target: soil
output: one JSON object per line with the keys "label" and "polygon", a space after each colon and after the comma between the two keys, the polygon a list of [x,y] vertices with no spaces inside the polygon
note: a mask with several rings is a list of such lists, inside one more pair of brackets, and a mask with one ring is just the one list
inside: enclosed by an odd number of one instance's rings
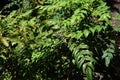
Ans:
{"label": "soil", "polygon": [[119,25],[120,25],[120,21],[119,20],[115,20],[116,13],[120,13],[120,0],[108,0],[108,6],[110,6],[112,19],[113,27],[115,27]]}

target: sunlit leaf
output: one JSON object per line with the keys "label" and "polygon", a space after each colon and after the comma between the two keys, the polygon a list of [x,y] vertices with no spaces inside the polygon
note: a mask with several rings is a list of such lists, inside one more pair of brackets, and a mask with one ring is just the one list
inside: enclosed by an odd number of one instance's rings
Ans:
{"label": "sunlit leaf", "polygon": [[87,67],[86,70],[87,79],[90,80],[92,80],[92,69],[89,67]]}
{"label": "sunlit leaf", "polygon": [[90,27],[92,28],[89,28],[93,35],[94,35],[94,34],[96,30],[94,27]]}
{"label": "sunlit leaf", "polygon": [[85,37],[87,38],[90,32],[90,31],[85,29],[83,32]]}
{"label": "sunlit leaf", "polygon": [[7,38],[1,37],[0,39],[4,46],[9,47],[9,44],[7,40],[5,39]]}
{"label": "sunlit leaf", "polygon": [[101,32],[102,28],[101,26],[97,25],[96,24],[95,29],[99,32],[97,33]]}

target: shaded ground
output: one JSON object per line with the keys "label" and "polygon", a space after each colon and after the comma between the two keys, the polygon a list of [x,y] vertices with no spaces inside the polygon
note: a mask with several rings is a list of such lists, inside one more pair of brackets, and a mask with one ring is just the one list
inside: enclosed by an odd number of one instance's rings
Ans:
{"label": "shaded ground", "polygon": [[120,25],[120,21],[119,20],[115,20],[116,13],[120,13],[120,0],[108,0],[108,5],[109,5],[111,9],[111,13],[112,19],[113,27]]}
{"label": "shaded ground", "polygon": [[[116,36],[116,40],[115,38],[116,42],[116,52],[117,54],[112,61],[111,66],[110,64],[110,68],[105,68],[105,66],[103,66],[103,64],[98,65],[96,68],[96,72],[94,72],[93,80],[120,80],[120,35]],[[120,20],[116,20],[115,17],[118,12],[120,15],[120,0],[105,0],[107,1],[107,5],[110,6],[112,20],[112,24],[113,28],[118,26],[119,24],[120,26]],[[85,78],[84,80],[86,80]]]}
{"label": "shaded ground", "polygon": [[[110,67],[111,73],[113,78],[116,78],[111,80],[120,80],[120,35],[118,35],[116,39],[117,44],[116,42],[117,48],[116,52],[118,53],[116,57],[113,59],[113,63],[111,69]],[[120,0],[106,0],[108,1],[108,5],[109,5],[111,9],[111,13],[112,19],[113,27],[115,27],[119,25],[120,25],[120,20],[115,20],[116,13],[120,13]]]}

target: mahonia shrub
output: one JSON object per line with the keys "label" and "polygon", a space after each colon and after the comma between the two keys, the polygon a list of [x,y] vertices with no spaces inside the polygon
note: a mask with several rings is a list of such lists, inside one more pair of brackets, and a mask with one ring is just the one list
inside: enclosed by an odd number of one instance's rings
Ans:
{"label": "mahonia shrub", "polygon": [[[39,0],[35,0],[31,3],[27,0],[21,0],[23,6],[17,6],[20,7],[16,10],[12,10],[9,14],[5,16],[1,14],[0,17],[0,69],[1,79],[16,80],[34,80],[32,79],[39,80],[68,80],[72,79],[73,80],[77,80],[82,79],[82,77],[86,76],[88,80],[93,80],[92,76],[93,76],[95,70],[95,66],[99,64],[103,66],[109,67],[110,61],[114,56],[115,50],[114,45],[115,43],[113,35],[115,35],[115,31],[111,28],[111,20],[109,8],[103,0]],[[20,0],[15,0],[19,4]],[[29,3],[27,6],[26,3]]]}

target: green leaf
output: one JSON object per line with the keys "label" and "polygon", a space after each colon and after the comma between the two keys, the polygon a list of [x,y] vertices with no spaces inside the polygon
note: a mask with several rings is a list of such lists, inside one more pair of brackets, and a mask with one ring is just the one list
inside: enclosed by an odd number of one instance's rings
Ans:
{"label": "green leaf", "polygon": [[87,38],[89,35],[90,31],[86,29],[83,31],[85,37]]}
{"label": "green leaf", "polygon": [[78,66],[78,68],[82,68],[82,66],[84,63],[85,62],[85,58],[84,57],[80,59],[77,64]]}
{"label": "green leaf", "polygon": [[0,54],[0,58],[3,58],[1,59],[6,60],[8,58],[6,57],[2,54]]}
{"label": "green leaf", "polygon": [[23,43],[18,43],[18,44],[15,48],[15,52],[19,52],[20,53],[24,50],[24,46]]}
{"label": "green leaf", "polygon": [[105,63],[106,67],[108,67],[110,63],[111,59],[110,57],[106,57],[105,59]]}
{"label": "green leaf", "polygon": [[28,25],[32,26],[33,27],[34,26],[36,22],[35,23],[36,17],[34,17],[28,21]]}
{"label": "green leaf", "polygon": [[92,55],[91,51],[87,50],[81,50],[80,52],[80,56],[81,55],[87,56],[85,55],[89,56],[93,56]]}
{"label": "green leaf", "polygon": [[32,53],[32,57],[31,58],[32,62],[36,62],[41,58],[43,58],[44,54],[44,53],[36,51]]}
{"label": "green leaf", "polygon": [[76,38],[76,33],[71,33],[71,38]]}
{"label": "green leaf", "polygon": [[78,45],[78,48],[81,49],[88,49],[90,47],[86,44],[84,43],[80,43],[82,44]]}
{"label": "green leaf", "polygon": [[2,37],[0,37],[0,40],[5,47],[9,47],[9,44],[6,38]]}
{"label": "green leaf", "polygon": [[83,32],[81,31],[77,31],[76,38],[79,39],[83,36]]}
{"label": "green leaf", "polygon": [[94,27],[90,27],[89,30],[92,32],[93,36],[96,30]]}
{"label": "green leaf", "polygon": [[35,38],[33,32],[29,32],[28,36],[29,34],[29,39],[31,40],[35,40],[33,39]]}
{"label": "green leaf", "polygon": [[57,30],[55,29],[60,29],[60,26],[58,25],[56,25],[51,28],[54,29]]}
{"label": "green leaf", "polygon": [[86,73],[87,64],[85,62],[82,66],[82,69],[83,73]]}
{"label": "green leaf", "polygon": [[105,63],[106,67],[108,67],[112,58],[113,58],[114,49],[109,48],[104,51],[103,52],[102,59],[105,59]]}
{"label": "green leaf", "polygon": [[92,64],[96,62],[95,59],[93,63],[92,61],[87,64],[93,71],[94,69],[94,64]]}
{"label": "green leaf", "polygon": [[102,27],[100,25],[96,25],[95,28],[98,32],[98,33],[102,31]]}
{"label": "green leaf", "polygon": [[69,48],[72,52],[74,50],[75,46],[74,42],[73,44],[69,43]]}
{"label": "green leaf", "polygon": [[7,17],[9,19],[16,15],[17,10],[16,12],[16,10],[12,11]]}
{"label": "green leaf", "polygon": [[27,11],[26,12],[21,14],[22,15],[17,16],[17,18],[20,18],[28,16],[31,12],[32,14],[32,9]]}
{"label": "green leaf", "polygon": [[75,47],[73,51],[74,55],[77,55],[79,51],[79,50],[80,49]]}
{"label": "green leaf", "polygon": [[104,50],[106,51],[103,51],[102,59],[103,57],[103,59],[109,56],[109,54],[112,54],[107,51],[109,50]]}
{"label": "green leaf", "polygon": [[116,13],[115,20],[120,20],[120,13]]}
{"label": "green leaf", "polygon": [[110,15],[107,13],[105,13],[101,15],[99,19],[100,21],[104,21],[108,22],[110,18]]}
{"label": "green leaf", "polygon": [[116,32],[120,32],[120,25],[119,25],[114,28],[114,29]]}
{"label": "green leaf", "polygon": [[85,72],[86,75],[88,80],[92,80],[92,69],[89,67],[86,68],[86,74]]}
{"label": "green leaf", "polygon": [[30,48],[32,49],[36,49],[34,48],[38,45],[34,44],[30,44]]}
{"label": "green leaf", "polygon": [[81,58],[78,54],[78,56],[75,55],[75,60],[77,65],[80,65],[78,64]]}
{"label": "green leaf", "polygon": [[26,20],[22,20],[18,23],[23,27],[25,27],[28,23],[28,21]]}

